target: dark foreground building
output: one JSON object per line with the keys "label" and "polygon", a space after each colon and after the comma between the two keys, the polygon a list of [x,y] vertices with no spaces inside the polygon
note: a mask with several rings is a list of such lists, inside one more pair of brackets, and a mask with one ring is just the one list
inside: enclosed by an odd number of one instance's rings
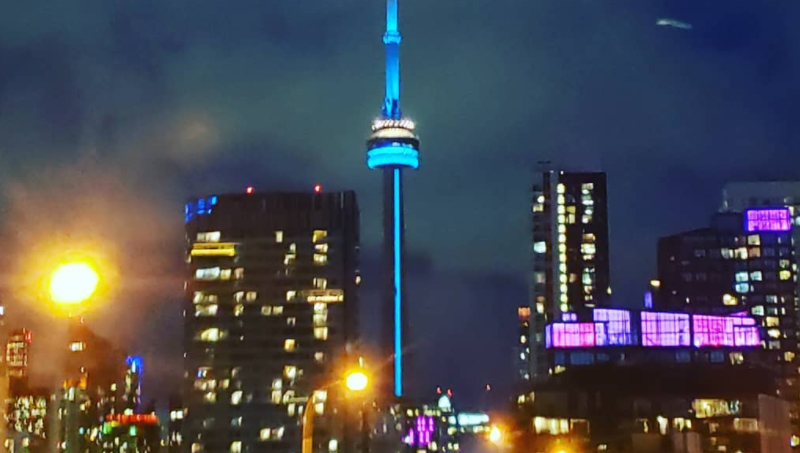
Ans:
{"label": "dark foreground building", "polygon": [[597,452],[634,453],[702,453],[721,452],[788,453],[791,434],[788,403],[776,397],[774,378],[763,368],[717,364],[649,365],[597,365],[573,368],[535,387],[531,393],[520,396],[519,426],[514,447],[514,452],[541,453],[564,451],[572,453]]}
{"label": "dark foreground building", "polygon": [[187,260],[189,273],[186,284],[185,315],[185,370],[183,434],[182,445],[185,452],[299,452],[302,412],[309,397],[313,399],[317,416],[314,448],[334,452],[349,441],[342,428],[325,415],[347,411],[334,387],[325,389],[348,363],[348,349],[357,338],[359,213],[354,192],[316,193],[253,193],[249,188],[247,193],[212,196],[191,201],[186,208]]}

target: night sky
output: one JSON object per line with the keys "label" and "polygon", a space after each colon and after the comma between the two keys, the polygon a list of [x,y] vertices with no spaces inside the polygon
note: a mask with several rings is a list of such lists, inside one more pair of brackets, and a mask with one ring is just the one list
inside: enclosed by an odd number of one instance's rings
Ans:
{"label": "night sky", "polygon": [[[612,280],[616,303],[635,306],[654,271],[657,237],[704,225],[718,205],[721,184],[736,179],[800,178],[800,88],[800,3],[788,0],[401,0],[403,104],[405,114],[417,121],[422,144],[422,168],[406,177],[409,295],[420,388],[448,385],[468,404],[483,405],[482,386],[490,381],[496,390],[488,400],[501,403],[511,386],[516,309],[527,297],[529,187],[538,161],[547,160],[571,170],[606,170],[609,180]],[[163,398],[177,383],[182,367],[180,354],[184,200],[190,196],[241,190],[309,190],[318,182],[327,190],[355,189],[361,199],[365,336],[375,338],[381,173],[366,169],[364,140],[383,100],[382,0],[236,0],[76,0],[55,2],[4,2],[0,16],[0,233],[3,243],[3,288],[11,325],[34,326],[34,372],[46,376],[57,329],[49,316],[38,316],[29,263],[37,253],[91,245],[116,266],[116,283],[103,304],[88,315],[88,322],[103,334],[146,357],[146,393]],[[659,18],[673,18],[692,25],[692,30],[656,25]]]}

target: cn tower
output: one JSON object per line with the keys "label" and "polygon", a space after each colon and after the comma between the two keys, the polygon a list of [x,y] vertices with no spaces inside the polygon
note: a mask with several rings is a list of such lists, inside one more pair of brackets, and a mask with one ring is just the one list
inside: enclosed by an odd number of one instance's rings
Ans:
{"label": "cn tower", "polygon": [[386,29],[383,39],[386,55],[385,86],[385,97],[380,117],[373,122],[371,134],[367,142],[367,166],[372,169],[380,169],[383,173],[383,229],[384,289],[382,294],[383,338],[381,349],[384,353],[393,357],[391,366],[392,370],[393,392],[396,397],[402,397],[404,392],[403,367],[403,352],[407,350],[407,320],[404,299],[404,219],[402,177],[403,169],[416,169],[419,165],[419,140],[414,131],[415,123],[403,117],[400,107],[399,49],[401,37],[398,27],[398,0],[387,0]]}

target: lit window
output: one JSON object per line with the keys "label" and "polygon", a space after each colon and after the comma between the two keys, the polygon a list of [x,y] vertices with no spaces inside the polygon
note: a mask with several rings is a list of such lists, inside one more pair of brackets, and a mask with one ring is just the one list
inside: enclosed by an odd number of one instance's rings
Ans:
{"label": "lit window", "polygon": [[735,278],[736,282],[747,282],[749,278],[748,273],[745,271],[740,271],[742,272],[738,272],[735,274]]}
{"label": "lit window", "polygon": [[755,316],[764,316],[765,311],[763,306],[754,306],[751,310],[751,314]]}
{"label": "lit window", "polygon": [[327,238],[327,231],[325,230],[314,230],[312,236],[312,242],[316,243],[326,238]]}
{"label": "lit window", "polygon": [[326,327],[317,327],[315,328],[314,329],[314,337],[317,339],[323,340],[327,340],[328,336],[328,328]]}
{"label": "lit window", "polygon": [[272,315],[272,307],[268,305],[266,305],[261,307],[261,314],[265,316],[268,316]]}
{"label": "lit window", "polygon": [[533,248],[535,253],[541,254],[546,253],[547,247],[546,242],[544,241],[538,241],[540,242],[535,242]]}
{"label": "lit window", "polygon": [[323,265],[327,263],[327,255],[319,254],[314,254],[313,259],[314,263],[319,265]]}
{"label": "lit window", "polygon": [[325,326],[325,325],[327,321],[327,313],[315,313],[313,316],[313,322],[314,326]]}
{"label": "lit window", "polygon": [[329,452],[333,453],[338,451],[338,440],[336,439],[332,439],[329,441],[328,448]]}
{"label": "lit window", "polygon": [[723,304],[727,306],[734,306],[738,304],[738,299],[735,297],[729,294],[724,294],[723,297]]}
{"label": "lit window", "polygon": [[527,337],[525,335],[521,335],[523,336],[520,336],[520,340],[519,340],[521,344],[523,344],[527,343]]}
{"label": "lit window", "polygon": [[747,241],[748,245],[761,245],[760,236],[756,234],[757,235],[750,235],[747,237]]}
{"label": "lit window", "polygon": [[322,352],[315,352],[314,356],[314,360],[318,363],[320,363],[324,362],[324,353]]}
{"label": "lit window", "polygon": [[534,275],[534,282],[538,284],[542,284],[546,283],[546,276],[545,272],[535,272]]}
{"label": "lit window", "polygon": [[195,306],[195,317],[210,316],[216,316],[218,309],[218,305],[214,304],[215,305]]}
{"label": "lit window", "polygon": [[323,254],[328,252],[328,244],[316,244],[315,246],[315,250],[320,253],[324,253]]}
{"label": "lit window", "polygon": [[779,327],[780,323],[780,319],[778,317],[768,316],[770,317],[766,317],[764,321],[764,325],[768,327]]}
{"label": "lit window", "polygon": [[295,379],[297,375],[297,367],[295,366],[285,366],[284,369],[284,375],[289,379]]}
{"label": "lit window", "polygon": [[69,348],[69,350],[73,352],[84,351],[86,348],[86,344],[83,342],[77,341],[79,342],[74,342],[70,343]]}
{"label": "lit window", "polygon": [[735,286],[735,290],[736,292],[741,294],[745,294],[749,292],[749,284],[745,283],[736,283]]}
{"label": "lit window", "polygon": [[220,269],[219,278],[222,280],[229,280],[231,276],[231,269],[222,269],[221,271]]}
{"label": "lit window", "polygon": [[208,328],[201,332],[199,337],[201,341],[208,342],[216,342],[224,338],[225,336],[224,332],[217,328]]}
{"label": "lit window", "polygon": [[292,351],[295,349],[296,343],[295,339],[286,339],[284,343],[284,349],[287,351]]}
{"label": "lit window", "polygon": [[239,428],[241,427],[241,423],[243,418],[240,415],[239,417],[235,417],[231,419],[231,426],[235,428]]}
{"label": "lit window", "polygon": [[584,255],[594,255],[596,252],[596,248],[595,244],[588,243],[584,243],[582,244],[581,245],[581,250]]}
{"label": "lit window", "polygon": [[196,269],[195,274],[195,279],[200,280],[215,280],[220,278],[221,273],[221,269],[218,267],[213,267],[211,268],[202,268]]}
{"label": "lit window", "polygon": [[240,441],[235,441],[231,443],[230,449],[230,453],[241,453],[242,451],[242,442]]}
{"label": "lit window", "polygon": [[239,280],[243,279],[244,275],[244,269],[242,268],[236,268],[234,272],[233,276],[235,280]]}
{"label": "lit window", "polygon": [[545,211],[544,210],[544,205],[541,203],[536,203],[533,205],[532,212],[536,213]]}
{"label": "lit window", "polygon": [[205,303],[216,303],[218,300],[218,296],[214,294],[207,294],[203,292],[198,291],[194,293],[193,302],[194,304]]}
{"label": "lit window", "polygon": [[594,187],[593,183],[583,183],[581,187],[582,188],[582,192],[586,192],[587,193],[592,191]]}
{"label": "lit window", "polygon": [[203,232],[197,233],[197,242],[219,242],[221,238],[221,231],[213,231],[211,232]]}
{"label": "lit window", "polygon": [[296,405],[295,403],[291,403],[287,405],[287,414],[290,418],[291,417],[295,416],[296,410]]}
{"label": "lit window", "polygon": [[253,291],[248,291],[246,294],[246,301],[248,302],[252,302],[256,300],[257,298],[257,292]]}
{"label": "lit window", "polygon": [[203,399],[205,403],[215,403],[217,399],[217,395],[215,391],[210,391],[205,393]]}
{"label": "lit window", "polygon": [[355,278],[355,284],[360,286],[362,279],[361,275],[357,275]]}
{"label": "lit window", "polygon": [[275,239],[276,243],[283,243],[284,233],[283,231],[275,231]]}
{"label": "lit window", "polygon": [[769,337],[774,338],[780,338],[780,330],[778,329],[768,329],[767,333]]}
{"label": "lit window", "polygon": [[560,183],[557,186],[557,192],[558,194],[562,194],[565,193],[565,185]]}
{"label": "lit window", "polygon": [[231,393],[231,404],[234,405],[238,405],[240,404],[242,399],[243,393],[241,390],[237,390]]}
{"label": "lit window", "polygon": [[271,396],[271,402],[274,404],[279,404],[281,401],[282,393],[281,395],[281,390],[273,390]]}
{"label": "lit window", "polygon": [[793,361],[795,357],[795,353],[790,351],[786,351],[784,354],[784,361],[788,362],[792,362]]}
{"label": "lit window", "polygon": [[296,291],[292,290],[286,292],[286,300],[287,302],[293,300],[296,296]]}
{"label": "lit window", "polygon": [[313,281],[313,286],[318,289],[327,289],[327,279],[325,278],[314,278]]}
{"label": "lit window", "polygon": [[260,430],[260,434],[259,436],[260,440],[265,441],[270,439],[271,437],[271,431],[273,431],[269,428],[264,428]]}
{"label": "lit window", "polygon": [[273,433],[274,438],[280,440],[278,439],[282,439],[284,434],[284,427],[280,427],[276,429],[275,429]]}
{"label": "lit window", "polygon": [[791,271],[787,270],[782,270],[779,272],[779,276],[780,280],[784,281],[789,280],[792,278]]}
{"label": "lit window", "polygon": [[191,453],[201,453],[204,451],[202,443],[194,442],[196,443],[192,443],[191,448]]}
{"label": "lit window", "polygon": [[283,306],[276,306],[274,307],[273,308],[273,314],[276,315],[281,315],[283,312]]}
{"label": "lit window", "polygon": [[244,310],[244,306],[241,304],[236,304],[234,307],[234,316],[241,316]]}
{"label": "lit window", "polygon": [[289,246],[289,252],[296,255],[297,247],[296,243],[291,243]]}
{"label": "lit window", "polygon": [[327,307],[326,304],[322,303],[315,303],[313,309],[315,313],[320,313],[325,312],[327,311]]}
{"label": "lit window", "polygon": [[760,271],[754,271],[750,273],[750,279],[753,281],[762,281],[762,272]]}

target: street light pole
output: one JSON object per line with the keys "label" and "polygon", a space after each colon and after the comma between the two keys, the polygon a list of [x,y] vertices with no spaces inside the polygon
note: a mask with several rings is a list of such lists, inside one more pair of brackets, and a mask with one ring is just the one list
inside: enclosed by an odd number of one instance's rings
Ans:
{"label": "street light pole", "polygon": [[[301,447],[301,453],[313,453],[313,430],[315,409],[314,408],[314,395],[317,391],[312,391],[307,400],[304,411],[303,418],[302,440]],[[369,383],[369,379],[363,371],[359,370],[355,370],[348,373],[345,379],[345,385],[348,390],[355,393],[359,393],[365,390]]]}

